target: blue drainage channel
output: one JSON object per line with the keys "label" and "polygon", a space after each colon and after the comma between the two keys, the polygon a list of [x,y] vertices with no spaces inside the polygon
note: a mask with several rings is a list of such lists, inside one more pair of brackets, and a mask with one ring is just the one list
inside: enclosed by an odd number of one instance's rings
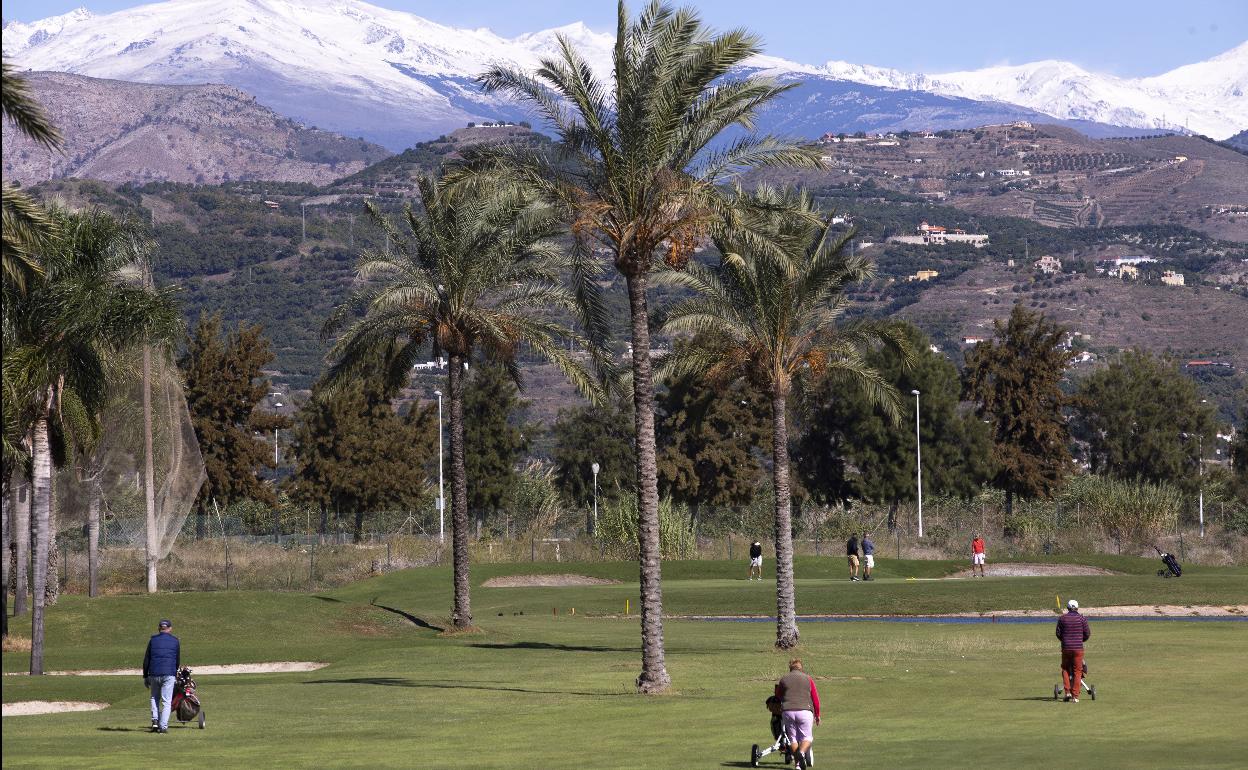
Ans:
{"label": "blue drainage channel", "polygon": [[[957,617],[943,616],[869,616],[797,617],[799,623],[885,622],[892,623],[967,624],[1050,624],[1055,622],[1057,615],[1050,617],[1026,616],[961,616]],[[1087,616],[1095,622],[1112,621],[1187,622],[1248,622],[1248,616]],[[685,619],[710,622],[774,623],[777,619],[769,617],[695,616]]]}

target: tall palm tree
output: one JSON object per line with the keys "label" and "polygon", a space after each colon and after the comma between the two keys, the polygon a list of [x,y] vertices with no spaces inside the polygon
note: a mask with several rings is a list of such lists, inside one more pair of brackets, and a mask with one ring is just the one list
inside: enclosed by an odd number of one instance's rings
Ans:
{"label": "tall palm tree", "polygon": [[[50,236],[51,221],[43,208],[29,196],[6,181],[2,191],[2,268],[6,299],[10,290],[22,291],[28,279],[41,273],[42,268],[36,255],[39,244]],[[60,146],[62,138],[32,94],[25,79],[16,74],[7,60],[0,63],[0,108],[4,119],[12,122],[20,132],[52,151]]]}
{"label": "tall palm tree", "polygon": [[3,363],[3,378],[12,385],[16,404],[24,408],[32,458],[32,515],[36,528],[30,674],[43,673],[45,587],[51,526],[52,430],[54,423],[68,412],[81,416],[98,414],[106,399],[109,359],[122,350],[146,339],[172,338],[179,316],[167,292],[157,292],[135,284],[132,277],[138,261],[130,226],[99,210],[76,213],[53,209],[50,213],[55,229],[43,271],[11,305]]}
{"label": "tall palm tree", "polygon": [[[483,149],[467,161],[461,174],[504,169],[563,210],[572,224],[581,279],[595,273],[591,247],[595,241],[605,247],[626,283],[631,318],[632,378],[637,465],[642,671],[636,683],[641,692],[660,692],[671,684],[665,665],[652,372],[646,290],[657,256],[680,267],[719,221],[732,215],[720,185],[735,174],[761,166],[820,167],[820,155],[810,147],[750,133],[755,113],[791,87],[758,77],[734,77],[731,70],[761,51],[759,38],[741,29],[714,35],[694,11],[652,1],[633,22],[620,0],[610,84],[599,78],[567,39],[560,37],[560,51],[532,74],[497,65],[479,78],[487,90],[507,93],[534,107],[559,138],[556,154],[520,149]],[[606,321],[592,283],[582,279],[577,287],[591,339],[604,339]],[[734,139],[722,135],[733,126],[743,129]]]}
{"label": "tall palm tree", "polygon": [[576,297],[559,282],[568,260],[549,238],[558,232],[558,220],[549,209],[537,207],[514,186],[466,185],[456,189],[440,188],[436,181],[425,177],[418,182],[422,210],[404,212],[408,234],[400,234],[373,206],[370,211],[389,236],[387,253],[366,252],[357,272],[365,286],[331,316],[324,329],[328,335],[343,331],[330,353],[337,359],[326,376],[330,383],[363,373],[382,359],[389,385],[406,386],[412,365],[423,357],[431,343],[436,354],[447,357],[454,578],[453,626],[461,629],[471,627],[468,548],[468,480],[465,472],[463,403],[465,371],[474,353],[483,353],[503,363],[516,381],[520,380],[515,354],[521,342],[557,366],[581,392],[598,402],[604,398],[597,381],[566,349],[566,339],[585,340],[547,317],[551,311],[573,311]]}
{"label": "tall palm tree", "polygon": [[779,192],[765,186],[752,195],[757,210],[769,212],[749,230],[728,230],[714,238],[722,259],[715,267],[692,262],[683,272],[670,271],[660,275],[661,280],[690,290],[695,295],[670,307],[660,327],[665,333],[694,333],[690,345],[680,347],[660,361],[659,370],[663,376],[705,376],[714,384],[742,378],[769,395],[771,402],[777,596],[777,648],[788,649],[797,643],[786,405],[795,379],[803,375],[820,376],[833,370],[845,374],[897,417],[900,403],[895,389],[862,358],[865,347],[883,342],[903,347],[905,339],[885,325],[841,322],[848,304],[845,289],[875,274],[871,261],[845,253],[849,235],[835,235],[830,218],[813,226],[809,220],[816,210],[808,194]]}

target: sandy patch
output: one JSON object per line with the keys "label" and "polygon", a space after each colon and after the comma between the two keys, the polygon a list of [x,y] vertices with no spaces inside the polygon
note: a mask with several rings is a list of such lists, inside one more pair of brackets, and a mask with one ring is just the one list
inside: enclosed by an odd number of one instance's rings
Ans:
{"label": "sandy patch", "polygon": [[[217,665],[208,665],[192,667],[193,675],[198,676],[241,674],[281,673],[316,671],[328,665],[320,662],[271,662],[264,663]],[[142,671],[138,668],[121,669],[48,671],[45,675],[56,676],[142,676]],[[26,675],[26,672],[9,672],[4,676]]]}
{"label": "sandy patch", "polygon": [[544,574],[542,575],[514,575],[497,577],[486,580],[482,585],[486,587],[550,587],[585,586],[617,584],[621,581],[573,574]]}
{"label": "sandy patch", "polygon": [[[1166,617],[1189,616],[1223,617],[1248,615],[1248,605],[1201,606],[1197,605],[1119,605],[1115,606],[1094,607],[1080,606],[1079,611],[1090,618],[1103,617],[1132,617],[1151,616]],[[1010,610],[980,613],[968,613],[964,616],[991,615],[1017,617],[1056,616],[1055,609],[1044,610]]]}
{"label": "sandy patch", "polygon": [[[1118,574],[1112,571],[1092,566],[1069,564],[1012,563],[987,564],[986,571],[987,577],[1075,576],[1100,576]],[[950,576],[952,578],[969,578],[972,574],[972,570],[967,569]]]}
{"label": "sandy patch", "polygon": [[2,707],[2,717],[36,715],[43,714],[100,710],[108,707],[108,703],[72,701],[19,701],[21,702],[4,703]]}

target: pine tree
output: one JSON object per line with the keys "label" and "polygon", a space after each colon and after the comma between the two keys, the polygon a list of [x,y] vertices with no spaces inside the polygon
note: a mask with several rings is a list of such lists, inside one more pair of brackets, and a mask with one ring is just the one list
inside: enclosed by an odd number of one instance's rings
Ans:
{"label": "pine tree", "polygon": [[[899,428],[884,411],[869,402],[861,391],[847,387],[834,376],[819,380],[801,394],[799,410],[803,426],[796,450],[798,471],[811,495],[830,503],[858,500],[890,504],[894,513],[898,502],[914,500],[916,492],[916,452],[913,416]],[[990,444],[987,427],[979,418],[959,410],[960,385],[958,369],[942,355],[931,350],[929,338],[909,323],[902,328],[916,359],[910,369],[893,349],[886,346],[867,354],[867,362],[901,393],[908,394],[917,389],[921,394],[920,426],[925,492],[968,497],[976,494],[989,475]],[[896,520],[890,515],[890,529]]]}
{"label": "pine tree", "polygon": [[602,408],[587,406],[562,410],[552,428],[554,448],[555,483],[566,501],[573,505],[589,507],[593,502],[593,463],[599,463],[598,488],[599,499],[616,499],[622,492],[634,492],[636,458],[633,440],[633,420],[628,405],[613,404]]}
{"label": "pine tree", "polygon": [[528,403],[519,400],[516,384],[501,365],[488,361],[482,361],[474,367],[465,388],[464,411],[472,417],[465,424],[466,472],[473,482],[468,491],[468,503],[480,526],[490,514],[501,509],[503,502],[516,480],[516,464],[528,448],[528,440],[519,422]]}
{"label": "pine tree", "polygon": [[695,377],[685,376],[671,381],[656,401],[659,414],[656,430],[660,491],[677,501],[687,503],[693,514],[692,523],[695,529],[708,513],[704,509],[748,505],[766,479],[761,454],[754,449],[770,442],[771,429],[767,417],[769,406],[759,392],[737,382],[723,388],[709,387]]}
{"label": "pine tree", "polygon": [[274,506],[278,503],[273,487],[259,476],[259,468],[275,467],[268,444],[256,435],[287,427],[289,422],[285,417],[256,409],[269,390],[271,385],[261,369],[273,359],[268,340],[262,336],[262,327],[243,324],[223,338],[220,313],[201,316],[192,332],[186,352],[178,362],[186,381],[187,404],[204,461],[207,477],[196,503],[201,520],[213,500],[222,506],[248,499]]}
{"label": "pine tree", "polygon": [[975,403],[978,417],[991,421],[994,470],[992,485],[1005,491],[1007,520],[1012,511],[1013,497],[1048,497],[1062,485],[1072,465],[1063,410],[1068,400],[1060,386],[1070,356],[1062,347],[1066,330],[1040,315],[1015,304],[1007,323],[995,322],[995,340],[981,342],[966,355],[963,395]]}
{"label": "pine tree", "polygon": [[1077,416],[1074,428],[1077,437],[1088,443],[1092,472],[1110,474],[1124,479],[1169,483],[1194,492],[1198,482],[1194,462],[1200,447],[1212,449],[1216,431],[1214,407],[1202,402],[1195,382],[1181,373],[1176,362],[1134,349],[1123,353],[1083,381],[1076,396]]}

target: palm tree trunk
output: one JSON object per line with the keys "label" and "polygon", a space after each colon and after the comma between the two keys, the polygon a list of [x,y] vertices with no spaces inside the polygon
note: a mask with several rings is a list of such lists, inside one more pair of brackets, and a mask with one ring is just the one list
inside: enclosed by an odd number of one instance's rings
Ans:
{"label": "palm tree trunk", "polygon": [[157,577],[156,566],[158,557],[159,543],[156,523],[153,445],[153,428],[151,394],[151,345],[145,345],[143,349],[142,400],[144,440],[144,475],[146,522],[145,552],[146,570],[146,589],[148,593],[157,593]]}
{"label": "palm tree trunk", "polygon": [[8,599],[8,588],[9,584],[11,552],[9,547],[11,532],[10,519],[12,515],[12,507],[9,487],[10,477],[4,479],[4,489],[0,501],[2,508],[0,512],[0,558],[4,559],[0,567],[0,637],[7,639],[9,634],[8,623],[9,610]]}
{"label": "palm tree trunk", "polygon": [[88,507],[88,594],[90,598],[98,597],[99,547],[101,496],[101,489],[98,479],[92,479],[89,492]]}
{"label": "palm tree trunk", "polygon": [[786,397],[777,391],[772,397],[773,421],[773,475],[775,523],[777,622],[775,646],[780,649],[790,649],[797,645],[799,634],[796,623],[791,512],[791,498],[787,441]]}
{"label": "palm tree trunk", "polygon": [[51,506],[51,459],[48,430],[48,421],[51,405],[51,395],[49,394],[33,427],[32,458],[32,510],[36,528],[33,573],[33,600],[31,650],[29,673],[33,675],[41,675],[43,671],[45,596],[49,549]]}
{"label": "palm tree trunk", "polygon": [[46,568],[44,598],[45,602],[45,607],[55,605],[58,601],[61,588],[60,581],[61,553],[57,542],[58,537],[56,491],[54,479],[49,481],[48,506],[49,513],[48,520],[47,551],[48,555]]}
{"label": "palm tree trunk", "polygon": [[670,678],[665,667],[665,652],[663,634],[661,561],[653,389],[651,368],[648,311],[645,293],[647,285],[646,274],[639,271],[626,277],[632,325],[632,355],[635,428],[640,582],[640,604],[642,635],[642,670],[635,683],[641,693],[659,693],[670,687]]}
{"label": "palm tree trunk", "polygon": [[468,540],[469,528],[464,442],[463,399],[464,392],[463,373],[464,357],[453,353],[449,359],[448,377],[450,444],[450,472],[452,507],[451,513],[454,581],[454,604],[452,618],[454,626],[461,629],[471,627],[472,623],[470,600]]}
{"label": "palm tree trunk", "polygon": [[28,609],[29,583],[30,578],[29,569],[31,553],[31,515],[32,497],[29,479],[24,468],[25,463],[21,463],[22,468],[18,472],[19,479],[14,489],[14,524],[15,558],[14,573],[15,579],[14,616],[24,614]]}

